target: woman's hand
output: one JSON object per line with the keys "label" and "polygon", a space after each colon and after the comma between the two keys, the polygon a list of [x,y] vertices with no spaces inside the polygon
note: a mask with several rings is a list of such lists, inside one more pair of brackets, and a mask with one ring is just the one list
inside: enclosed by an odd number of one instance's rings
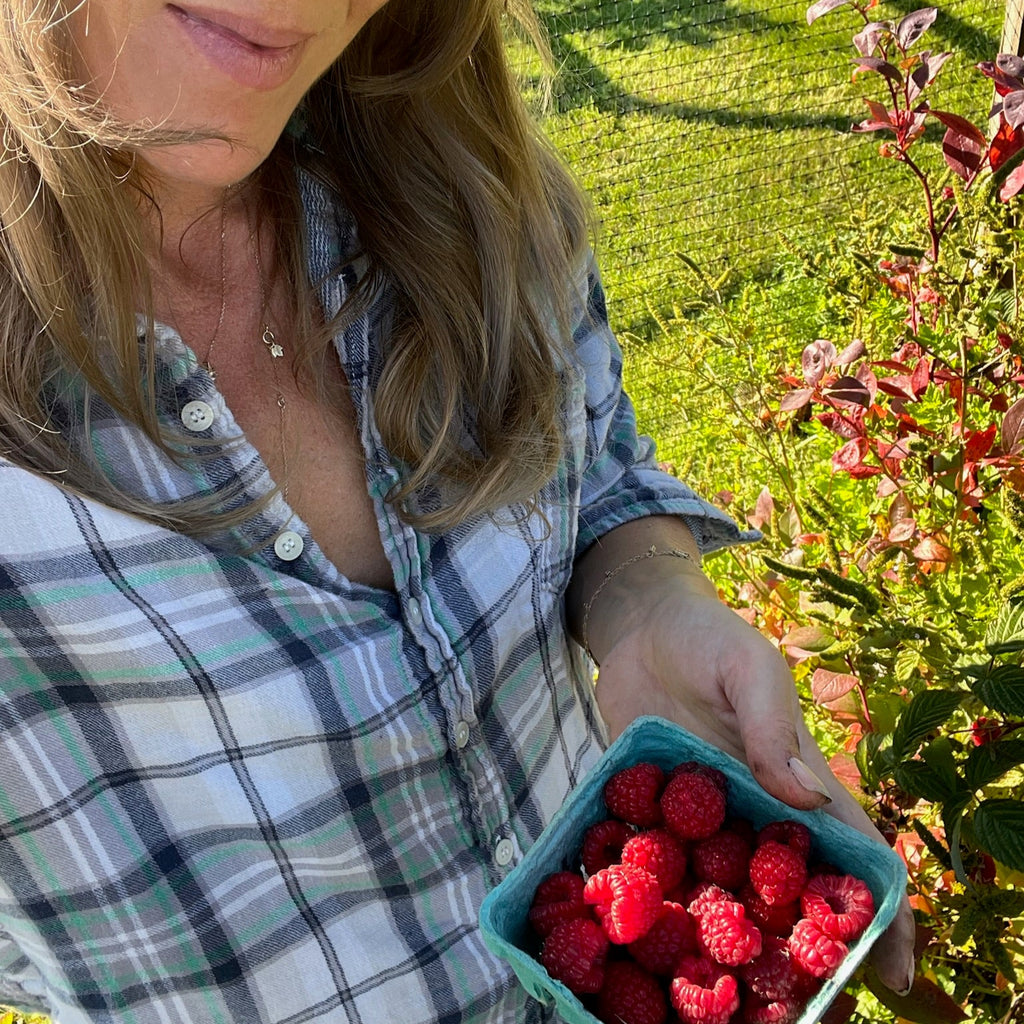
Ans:
{"label": "woman's hand", "polygon": [[[804,723],[791,674],[780,654],[769,642],[720,601],[711,582],[699,571],[696,559],[659,556],[637,560],[608,580],[589,610],[586,639],[600,667],[596,693],[599,706],[613,738],[639,715],[653,714],[669,719],[747,764],[758,782],[771,794],[795,808],[822,808],[876,841],[884,841],[855,799],[834,776]],[[674,548],[697,553],[691,533],[679,521],[659,517],[627,524],[609,534],[583,557],[569,595],[570,619],[581,636],[584,605],[605,579],[605,574],[634,555],[652,548],[665,553]],[[913,979],[914,921],[905,899],[894,921],[874,947],[871,960],[882,982],[895,991],[907,991]]]}

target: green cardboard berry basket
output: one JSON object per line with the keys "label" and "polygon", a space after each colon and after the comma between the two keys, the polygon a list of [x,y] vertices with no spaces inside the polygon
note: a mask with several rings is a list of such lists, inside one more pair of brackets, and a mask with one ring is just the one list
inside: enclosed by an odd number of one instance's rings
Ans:
{"label": "green cardboard berry basket", "polygon": [[672,723],[660,718],[648,717],[635,720],[605,752],[512,872],[487,896],[481,908],[480,921],[485,942],[492,951],[509,962],[522,985],[535,999],[554,1006],[567,1024],[600,1024],[565,985],[553,979],[530,952],[535,946],[526,921],[536,887],[550,872],[577,867],[583,834],[589,826],[607,816],[603,801],[603,785],[614,772],[644,760],[668,769],[682,761],[695,760],[724,771],[730,782],[729,813],[748,818],[757,829],[774,820],[788,818],[806,823],[813,836],[812,856],[864,880],[872,891],[877,913],[867,931],[855,942],[835,975],[826,981],[799,1018],[797,1024],[817,1022],[893,918],[906,887],[906,872],[904,862],[892,851],[822,811],[800,812],[778,801],[761,788],[744,765]]}

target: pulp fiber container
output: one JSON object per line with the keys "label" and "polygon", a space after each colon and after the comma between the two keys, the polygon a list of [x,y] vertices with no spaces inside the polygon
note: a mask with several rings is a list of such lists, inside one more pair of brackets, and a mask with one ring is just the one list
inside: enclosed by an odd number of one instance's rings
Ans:
{"label": "pulp fiber container", "polygon": [[564,984],[551,978],[532,953],[537,946],[526,919],[536,888],[547,875],[560,870],[577,868],[585,829],[608,816],[603,800],[603,785],[616,771],[647,760],[668,770],[680,762],[694,760],[724,771],[729,781],[729,814],[747,818],[757,829],[774,820],[793,819],[808,825],[813,839],[812,860],[826,861],[868,883],[877,911],[869,927],[852,946],[844,962],[807,1005],[796,1024],[815,1024],[847,982],[874,942],[892,920],[906,887],[906,868],[896,853],[822,811],[800,812],[770,796],[754,780],[746,766],[674,724],[658,717],[636,719],[605,752],[512,872],[486,898],[479,913],[485,943],[497,955],[507,960],[528,992],[543,1003],[553,1003],[567,1024],[600,1024]]}

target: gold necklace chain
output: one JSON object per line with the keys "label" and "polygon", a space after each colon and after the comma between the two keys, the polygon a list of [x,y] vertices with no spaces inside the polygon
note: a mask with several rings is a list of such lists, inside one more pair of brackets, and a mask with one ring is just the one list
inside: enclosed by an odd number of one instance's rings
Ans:
{"label": "gold necklace chain", "polygon": [[[262,267],[258,229],[254,227],[249,236],[249,243],[253,253],[260,291],[260,319],[262,323],[261,341],[266,347],[270,355],[274,389],[279,413],[279,449],[283,474],[281,492],[286,503],[289,490],[289,473],[286,440],[286,413],[287,403],[278,379],[277,362],[285,353],[269,322],[270,313]],[[212,382],[216,382],[216,372],[212,364],[212,354],[225,319],[227,290],[225,248],[226,228],[226,198],[221,205],[219,247],[219,255],[221,282],[221,300],[218,320],[201,366]]]}

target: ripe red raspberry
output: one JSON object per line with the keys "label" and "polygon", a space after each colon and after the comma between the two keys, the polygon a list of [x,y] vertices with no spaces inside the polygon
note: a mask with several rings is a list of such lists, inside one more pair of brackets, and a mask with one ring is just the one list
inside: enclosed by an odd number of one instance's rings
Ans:
{"label": "ripe red raspberry", "polygon": [[572,991],[578,995],[598,992],[603,984],[609,941],[601,926],[590,917],[566,921],[556,926],[545,940],[540,953],[540,960],[552,978],[562,982]]}
{"label": "ripe red raspberry", "polygon": [[802,972],[792,958],[786,942],[777,937],[765,937],[761,954],[741,969],[741,977],[753,994],[765,1002],[787,1001],[794,1002],[802,989]]}
{"label": "ripe red raspberry", "polygon": [[845,944],[826,935],[815,921],[805,918],[797,922],[788,941],[789,950],[794,960],[803,970],[817,978],[828,978],[833,974],[848,952]]}
{"label": "ripe red raspberry", "polygon": [[751,853],[750,846],[738,833],[730,831],[722,831],[694,844],[691,850],[691,866],[698,879],[710,882],[734,892],[740,889],[747,880]]}
{"label": "ripe red raspberry", "polygon": [[758,846],[767,841],[772,840],[791,847],[802,856],[805,861],[810,857],[812,842],[810,830],[802,823],[788,819],[784,819],[767,823],[758,833],[755,845]]}
{"label": "ripe red raspberry", "polygon": [[740,890],[739,898],[748,912],[748,916],[755,922],[763,934],[784,937],[788,937],[800,915],[800,907],[797,901],[769,906],[749,882]]}
{"label": "ripe red raspberry", "polygon": [[688,840],[703,839],[717,832],[725,819],[726,809],[726,797],[711,779],[701,774],[689,772],[678,774],[667,783],[661,797],[661,807],[666,825],[681,838]]}
{"label": "ripe red raspberry", "polygon": [[685,904],[690,914],[695,918],[699,918],[710,904],[719,901],[728,901],[734,899],[729,892],[710,882],[701,882],[687,895]]}
{"label": "ripe red raspberry", "polygon": [[582,864],[588,876],[595,874],[600,870],[620,862],[623,848],[627,840],[635,834],[634,829],[623,821],[612,818],[598,822],[587,829],[582,842],[581,855]]}
{"label": "ripe red raspberry", "polygon": [[678,763],[669,773],[669,780],[680,774],[700,774],[711,780],[721,792],[723,796],[728,797],[728,779],[724,772],[696,761]]}
{"label": "ripe red raspberry", "polygon": [[585,916],[589,913],[583,898],[584,886],[584,878],[576,872],[564,871],[547,876],[537,887],[528,915],[528,921],[536,933],[542,938],[546,937],[556,925],[566,920]]}
{"label": "ripe red raspberry", "polygon": [[626,944],[634,941],[647,932],[661,911],[663,899],[660,886],[656,878],[645,870],[629,865],[613,865],[600,871],[587,880],[584,891],[584,901],[594,906],[596,915],[609,939],[615,944]]}
{"label": "ripe red raspberry", "polygon": [[718,963],[729,966],[737,966],[748,963],[762,952],[762,936],[756,926],[748,920],[742,904],[731,901],[715,901],[708,906],[697,920],[697,936],[700,949]]}
{"label": "ripe red raspberry", "polygon": [[629,961],[616,961],[607,964],[604,982],[598,997],[596,1016],[607,1024],[664,1024],[668,1016],[668,1005],[661,983],[640,965]]}
{"label": "ripe red raspberry", "polygon": [[663,896],[677,886],[682,880],[686,872],[687,862],[685,845],[675,835],[665,828],[655,828],[637,834],[628,839],[622,850],[621,862],[645,869],[656,877],[662,889]]}
{"label": "ripe red raspberry", "polygon": [[767,840],[756,849],[751,859],[749,872],[752,885],[765,902],[771,906],[793,902],[799,898],[807,881],[807,868],[805,859],[792,847],[773,840]]}
{"label": "ripe red raspberry", "polygon": [[743,1024],[792,1024],[799,1019],[801,1011],[800,1004],[794,1001],[783,1000],[768,1002],[759,1001],[756,997],[748,997],[744,1003],[743,1012]]}
{"label": "ripe red raspberry", "polygon": [[697,952],[696,932],[694,920],[684,906],[678,903],[665,901],[660,913],[645,935],[629,944],[628,951],[638,963],[652,973],[660,975],[671,975],[683,954]]}
{"label": "ripe red raspberry", "polygon": [[664,771],[657,765],[643,762],[614,773],[607,781],[604,788],[604,799],[610,815],[641,828],[652,827],[662,823],[662,815],[659,800],[665,781]]}
{"label": "ripe red raspberry", "polygon": [[740,1000],[737,978],[724,967],[707,958],[687,956],[683,958],[678,965],[670,985],[670,1001],[684,1024],[728,1024],[730,1017],[739,1008]]}
{"label": "ripe red raspberry", "polygon": [[863,932],[874,918],[875,908],[871,892],[866,883],[850,875],[818,875],[809,881],[800,899],[803,916],[815,921],[826,935],[848,944]]}

